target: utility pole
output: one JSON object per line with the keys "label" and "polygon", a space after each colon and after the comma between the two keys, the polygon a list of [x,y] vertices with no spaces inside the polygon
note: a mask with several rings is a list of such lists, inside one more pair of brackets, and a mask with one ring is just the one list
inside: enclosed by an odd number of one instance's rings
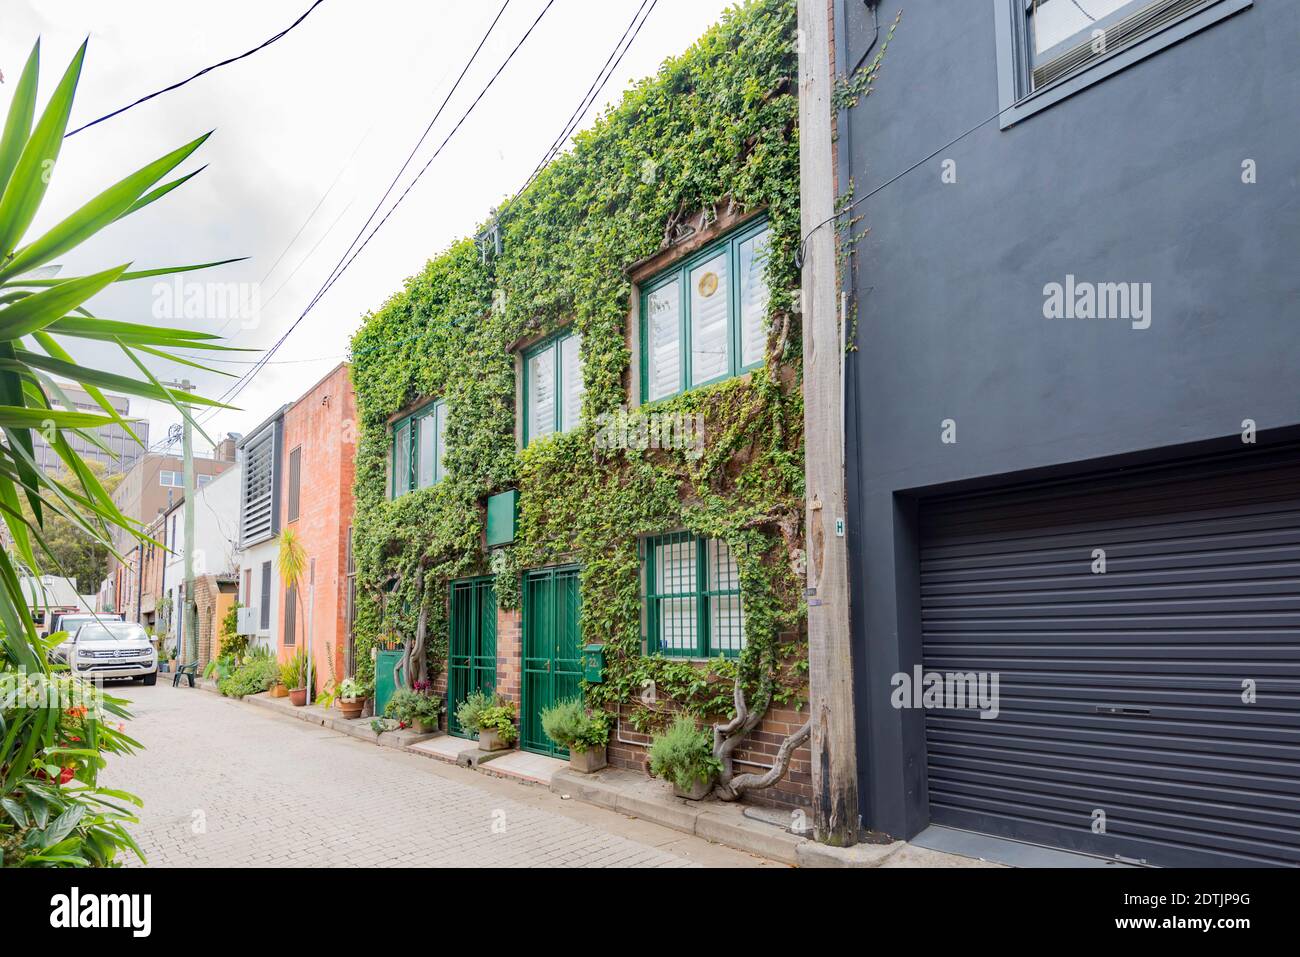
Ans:
{"label": "utility pole", "polygon": [[798,27],[801,232],[807,246],[801,281],[804,365],[807,590],[815,836],[821,842],[838,846],[857,844],[860,831],[849,605],[842,380],[844,345],[838,301],[834,223],[835,195],[832,155],[832,72],[830,27],[827,0],[798,0]]}
{"label": "utility pole", "polygon": [[[197,622],[197,607],[195,599],[194,581],[195,517],[194,500],[196,481],[194,472],[192,423],[189,416],[184,416],[182,430],[183,484],[183,513],[185,540],[184,567],[184,604],[180,612],[183,616],[182,626],[186,641],[186,655],[180,661],[194,664],[198,659]],[[162,383],[168,388],[192,393],[196,386],[186,378],[178,382]]]}

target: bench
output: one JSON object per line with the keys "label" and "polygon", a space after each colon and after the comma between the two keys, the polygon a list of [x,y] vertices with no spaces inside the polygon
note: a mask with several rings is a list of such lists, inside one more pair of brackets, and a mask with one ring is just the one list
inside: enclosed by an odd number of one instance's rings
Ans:
{"label": "bench", "polygon": [[175,673],[173,680],[173,687],[179,687],[180,681],[182,677],[186,678],[191,688],[195,687],[196,674],[198,661],[186,664],[178,664]]}

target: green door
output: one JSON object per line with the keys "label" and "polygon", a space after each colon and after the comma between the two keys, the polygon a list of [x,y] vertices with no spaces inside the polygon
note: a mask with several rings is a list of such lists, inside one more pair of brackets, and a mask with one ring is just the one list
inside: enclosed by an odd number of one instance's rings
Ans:
{"label": "green door", "polygon": [[580,695],[582,642],[581,633],[578,570],[575,565],[527,572],[524,583],[524,631],[523,682],[520,730],[520,746],[525,750],[550,756],[567,757],[568,753],[548,739],[541,727],[540,712],[555,702]]}
{"label": "green door", "polygon": [[463,737],[474,736],[459,725],[455,713],[457,707],[472,691],[494,692],[496,680],[496,600],[491,576],[453,581],[451,588],[447,725],[451,734]]}

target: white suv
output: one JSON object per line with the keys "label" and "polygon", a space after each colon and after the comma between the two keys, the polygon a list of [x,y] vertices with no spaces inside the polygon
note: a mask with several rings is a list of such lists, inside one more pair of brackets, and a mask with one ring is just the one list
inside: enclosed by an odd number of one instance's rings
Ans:
{"label": "white suv", "polygon": [[72,640],[67,659],[73,673],[84,678],[139,678],[147,685],[155,685],[157,678],[157,655],[144,628],[137,623],[104,621],[87,623],[80,626]]}
{"label": "white suv", "polygon": [[54,647],[49,650],[48,657],[51,662],[62,663],[70,663],[69,653],[77,630],[86,623],[103,622],[122,622],[121,614],[95,613],[65,613],[55,617],[52,623],[51,633],[62,631],[68,634]]}

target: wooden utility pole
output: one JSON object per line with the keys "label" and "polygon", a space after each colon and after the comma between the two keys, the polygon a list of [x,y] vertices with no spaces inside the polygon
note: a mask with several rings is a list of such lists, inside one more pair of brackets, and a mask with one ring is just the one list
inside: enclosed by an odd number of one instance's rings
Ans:
{"label": "wooden utility pole", "polygon": [[835,203],[831,128],[833,79],[829,12],[826,0],[798,0],[798,16],[801,231],[806,243],[801,286],[803,312],[807,573],[814,824],[817,841],[838,846],[857,844],[860,832],[849,606],[848,559],[845,526],[844,416],[842,386],[844,344],[838,302],[834,217]]}

